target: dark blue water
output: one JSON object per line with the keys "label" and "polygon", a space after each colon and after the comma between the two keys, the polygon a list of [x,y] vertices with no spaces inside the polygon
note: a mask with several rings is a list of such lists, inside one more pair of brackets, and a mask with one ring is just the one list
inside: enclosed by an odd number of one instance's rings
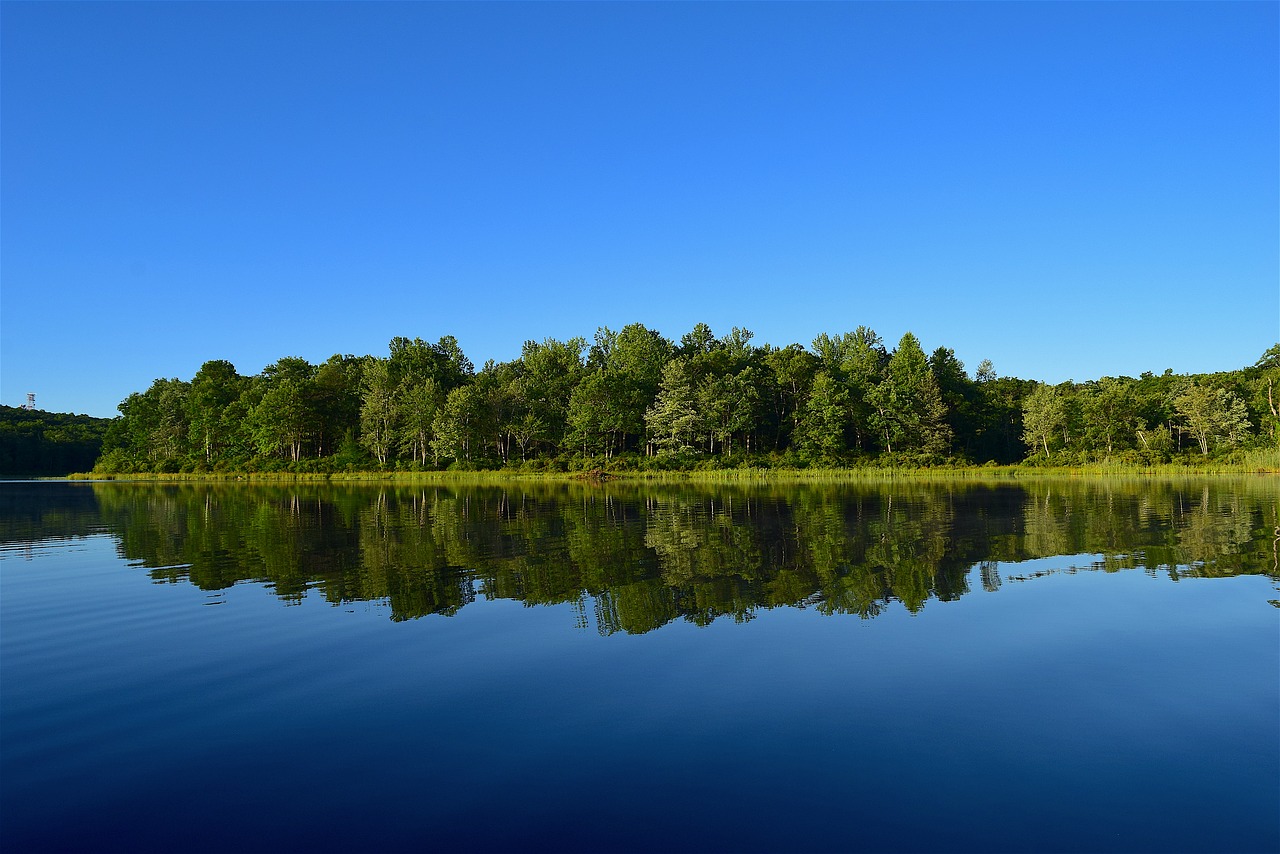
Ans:
{"label": "dark blue water", "polygon": [[[0,486],[0,842],[5,851],[570,850],[633,851],[1280,851],[1280,624],[1273,552],[1277,491],[1268,485],[1223,483],[1099,489],[840,490],[752,493],[559,491],[215,490],[49,484]],[[1046,555],[1056,544],[1089,550]]]}

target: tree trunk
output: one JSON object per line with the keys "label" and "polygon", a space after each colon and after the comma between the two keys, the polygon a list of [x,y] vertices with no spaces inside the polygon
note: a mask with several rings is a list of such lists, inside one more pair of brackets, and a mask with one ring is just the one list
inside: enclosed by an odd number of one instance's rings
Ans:
{"label": "tree trunk", "polygon": [[1268,377],[1268,403],[1273,419],[1277,419],[1273,423],[1273,437],[1277,444],[1280,445],[1280,412],[1278,412],[1272,396],[1273,384],[1272,379]]}

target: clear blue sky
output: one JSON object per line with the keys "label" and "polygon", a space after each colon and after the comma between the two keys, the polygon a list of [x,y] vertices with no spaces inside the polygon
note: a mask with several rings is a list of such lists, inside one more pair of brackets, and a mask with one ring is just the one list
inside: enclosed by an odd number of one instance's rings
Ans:
{"label": "clear blue sky", "polygon": [[455,335],[475,363],[516,358],[525,339],[565,338],[640,321],[676,339],[701,320],[720,335],[737,325],[778,346],[870,325],[891,345],[912,330],[927,349],[949,345],[971,370],[990,357],[1000,374],[1045,380],[1230,369],[1252,363],[1280,334],[1280,3],[610,3],[606,4],[2,3],[0,10],[0,402],[17,406],[33,390],[42,409],[114,415],[117,402],[159,377],[190,378],[205,360],[227,358],[248,375],[285,355],[384,354],[390,337]]}

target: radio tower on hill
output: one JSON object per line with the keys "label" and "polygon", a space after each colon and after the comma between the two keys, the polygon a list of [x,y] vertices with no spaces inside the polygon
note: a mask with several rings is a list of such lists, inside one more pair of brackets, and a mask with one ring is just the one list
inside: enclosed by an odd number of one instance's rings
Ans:
{"label": "radio tower on hill", "polygon": [[27,403],[22,408],[29,410],[35,410],[35,393],[27,393]]}

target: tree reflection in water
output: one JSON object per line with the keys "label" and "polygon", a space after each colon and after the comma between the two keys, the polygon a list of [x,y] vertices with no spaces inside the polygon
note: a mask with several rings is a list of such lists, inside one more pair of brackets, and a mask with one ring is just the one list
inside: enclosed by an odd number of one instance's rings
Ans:
{"label": "tree reflection in water", "polygon": [[98,513],[87,512],[79,489],[74,518],[114,534],[123,557],[149,568],[153,579],[217,590],[245,580],[267,584],[286,601],[315,593],[334,603],[386,601],[395,620],[456,613],[481,595],[533,605],[571,603],[582,627],[593,622],[601,633],[644,633],[681,618],[703,626],[719,618],[747,621],[763,607],[812,607],[824,613],[875,617],[896,601],[915,614],[931,600],[949,601],[970,593],[970,575],[988,593],[1036,573],[1020,573],[1017,564],[1033,558],[1074,555],[1067,568],[1109,571],[1138,568],[1172,577],[1277,574],[1278,486],[1263,479],[979,483],[698,488],[616,484],[382,487],[93,484]]}

